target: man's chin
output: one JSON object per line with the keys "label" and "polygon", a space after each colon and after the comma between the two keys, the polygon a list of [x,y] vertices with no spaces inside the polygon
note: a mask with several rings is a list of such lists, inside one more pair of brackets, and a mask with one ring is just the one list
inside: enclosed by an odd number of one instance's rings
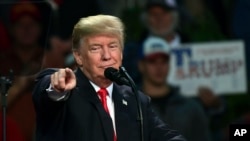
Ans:
{"label": "man's chin", "polygon": [[158,80],[151,81],[155,84],[153,85],[162,85],[166,82],[165,81],[159,80]]}
{"label": "man's chin", "polygon": [[168,30],[153,30],[152,33],[157,36],[162,36],[160,37],[165,36],[166,36],[170,34],[172,32]]}

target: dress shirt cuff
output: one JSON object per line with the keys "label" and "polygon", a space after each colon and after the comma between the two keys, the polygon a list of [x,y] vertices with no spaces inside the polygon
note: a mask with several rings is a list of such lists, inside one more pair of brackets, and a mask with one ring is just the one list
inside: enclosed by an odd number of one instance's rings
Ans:
{"label": "dress shirt cuff", "polygon": [[50,83],[49,89],[48,87],[46,90],[48,94],[48,97],[55,101],[61,101],[66,100],[69,94],[69,91],[59,92],[55,91]]}

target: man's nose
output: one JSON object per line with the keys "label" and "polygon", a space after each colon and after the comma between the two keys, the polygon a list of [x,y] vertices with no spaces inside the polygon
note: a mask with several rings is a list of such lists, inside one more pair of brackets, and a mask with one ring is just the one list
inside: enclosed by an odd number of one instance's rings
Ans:
{"label": "man's nose", "polygon": [[102,60],[110,60],[111,58],[111,54],[109,48],[107,47],[108,48],[103,48],[102,56]]}

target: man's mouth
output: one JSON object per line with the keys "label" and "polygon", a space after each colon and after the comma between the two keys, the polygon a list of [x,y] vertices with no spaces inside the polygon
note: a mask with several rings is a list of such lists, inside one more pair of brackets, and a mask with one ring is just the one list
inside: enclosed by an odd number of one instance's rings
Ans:
{"label": "man's mouth", "polygon": [[107,65],[99,67],[105,69],[107,68],[112,67],[115,65],[113,64],[111,65]]}

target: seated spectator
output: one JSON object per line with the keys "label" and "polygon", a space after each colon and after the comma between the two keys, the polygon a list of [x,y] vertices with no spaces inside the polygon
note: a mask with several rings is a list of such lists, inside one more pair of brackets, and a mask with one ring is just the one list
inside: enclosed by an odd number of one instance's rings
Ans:
{"label": "seated spectator", "polygon": [[141,88],[144,93],[151,97],[152,101],[152,105],[165,122],[167,121],[167,123],[182,134],[183,134],[186,139],[192,141],[210,141],[210,136],[208,124],[208,119],[200,105],[191,99],[186,98],[182,96],[179,92],[177,87],[170,85],[165,81],[169,71],[170,49],[169,45],[161,38],[153,37],[149,37],[144,43],[142,49],[142,54],[141,59],[138,64],[139,69],[142,75],[142,83]]}
{"label": "seated spectator", "polygon": [[[176,0],[148,0],[145,6],[145,24],[149,32],[148,37],[153,36],[161,37],[163,39],[168,43],[171,49],[178,47],[181,47],[181,44],[184,43],[192,41],[189,37],[194,37],[192,36],[184,36],[190,34],[184,34],[178,29],[179,23],[181,20],[179,17],[179,12],[178,8],[179,8]],[[211,89],[208,88],[204,89],[205,86],[199,89],[204,91],[198,91],[197,94],[199,103],[203,106],[209,111],[213,110],[213,113],[220,113],[222,110],[224,105],[222,105],[221,99],[213,93]],[[166,81],[170,84],[175,85],[175,74],[171,67],[170,66],[168,76]],[[202,5],[201,0],[197,0],[199,1],[197,3],[191,3],[194,5],[198,4]],[[198,26],[196,28],[189,32],[193,32],[195,30],[200,31]],[[202,27],[201,30],[207,36],[207,32],[202,30]],[[173,64],[172,65],[171,61],[169,65],[172,66]],[[192,2],[196,1],[192,0]],[[202,8],[201,11],[203,10]]]}
{"label": "seated spectator", "polygon": [[174,0],[148,0],[145,6],[144,19],[144,21],[148,31],[148,34],[146,34],[146,37],[151,35],[160,37],[167,41],[171,48],[174,47],[179,47],[181,43],[188,42],[189,40],[187,37],[178,30],[179,20],[180,22],[179,15],[178,6],[176,1]]}
{"label": "seated spectator", "polygon": [[6,76],[9,74],[9,69],[13,70],[14,74],[14,81],[11,88],[9,89],[7,103],[8,101],[8,116],[12,118],[15,122],[22,132],[22,136],[24,136],[26,141],[31,141],[33,137],[35,124],[35,115],[33,107],[31,92],[31,88],[34,83],[35,74],[40,70],[43,57],[43,49],[39,43],[41,38],[42,28],[41,22],[42,18],[41,14],[37,6],[28,2],[17,4],[13,5],[10,10],[10,21],[11,23],[9,28],[11,44],[4,52],[1,52],[0,73]]}
{"label": "seated spectator", "polygon": [[135,81],[136,83],[140,83],[140,76],[137,67],[137,62],[138,58],[137,55],[138,49],[141,45],[141,44],[145,39],[146,38],[152,36],[157,36],[162,38],[167,41],[171,48],[178,47],[183,43],[188,42],[188,38],[179,31],[178,32],[179,14],[177,3],[173,0],[147,0],[147,1],[144,8],[143,16],[143,20],[145,28],[146,28],[144,33],[142,33],[141,41],[138,42],[140,43],[130,43],[126,44],[126,47],[124,51],[124,61],[123,63],[127,70]]}
{"label": "seated spectator", "polygon": [[0,63],[4,63],[4,65],[1,65],[1,73],[4,74],[8,73],[9,69],[15,70],[15,74],[20,75],[18,74],[24,75],[33,74],[39,70],[40,70],[40,63],[44,54],[40,53],[43,52],[43,48],[40,46],[39,42],[42,30],[41,24],[40,23],[41,19],[41,15],[39,9],[34,5],[30,3],[26,3],[24,4],[17,4],[12,6],[10,13],[10,20],[11,24],[9,28],[10,34],[11,46],[6,51],[2,53],[7,61]]}

